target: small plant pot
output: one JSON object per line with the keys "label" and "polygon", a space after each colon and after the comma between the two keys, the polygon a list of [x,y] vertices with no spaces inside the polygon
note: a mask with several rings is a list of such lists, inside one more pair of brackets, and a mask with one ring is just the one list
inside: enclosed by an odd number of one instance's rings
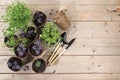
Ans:
{"label": "small plant pot", "polygon": [[46,61],[44,59],[38,58],[40,59],[36,59],[33,63],[32,66],[33,71],[35,71],[37,73],[41,73],[45,71],[46,67]]}
{"label": "small plant pot", "polygon": [[28,26],[27,33],[25,35],[26,38],[32,41],[34,40],[36,36],[35,29],[34,27],[30,26],[29,28]]}
{"label": "small plant pot", "polygon": [[34,24],[38,27],[41,27],[45,24],[47,17],[44,13],[40,11],[36,11],[34,15],[34,21],[33,19]]}
{"label": "small plant pot", "polygon": [[62,9],[61,11],[56,14],[53,18],[56,23],[61,27],[61,29],[65,30],[71,26],[69,25],[71,25],[69,20],[68,19],[66,15],[63,11]]}
{"label": "small plant pot", "polygon": [[28,48],[24,46],[25,45],[21,42],[17,45],[16,45],[14,49],[15,53],[16,56],[22,58],[26,57],[28,54]]}
{"label": "small plant pot", "polygon": [[23,65],[22,60],[16,57],[12,57],[8,60],[7,64],[10,70],[11,69],[13,71],[17,71],[21,70],[21,69]]}
{"label": "small plant pot", "polygon": [[43,48],[41,43],[39,39],[34,40],[29,46],[28,49],[31,56],[35,57],[41,55],[43,51]]}
{"label": "small plant pot", "polygon": [[7,47],[12,47],[14,46],[10,46],[6,44],[9,40],[9,37],[6,36],[4,39],[4,42]]}
{"label": "small plant pot", "polygon": [[[15,47],[7,44],[6,44],[9,40],[10,42],[10,37],[6,36],[4,39],[4,42],[6,46],[10,48]],[[14,34],[14,38],[17,40],[18,37],[15,35]]]}

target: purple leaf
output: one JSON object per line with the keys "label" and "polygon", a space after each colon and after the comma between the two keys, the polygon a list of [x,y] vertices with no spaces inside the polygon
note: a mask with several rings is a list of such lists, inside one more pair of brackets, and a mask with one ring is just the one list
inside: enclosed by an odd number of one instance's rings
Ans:
{"label": "purple leaf", "polygon": [[17,61],[14,61],[13,65],[17,65]]}
{"label": "purple leaf", "polygon": [[31,34],[35,31],[31,30],[30,30],[26,33]]}
{"label": "purple leaf", "polygon": [[7,63],[9,67],[12,67],[12,63],[10,62]]}
{"label": "purple leaf", "polygon": [[23,55],[24,57],[24,52],[19,52],[19,54],[18,55],[22,57]]}
{"label": "purple leaf", "polygon": [[12,69],[15,70],[16,69],[15,66],[12,66]]}
{"label": "purple leaf", "polygon": [[24,48],[19,48],[18,46],[17,51],[20,52],[25,52],[26,50],[26,48],[22,47]]}
{"label": "purple leaf", "polygon": [[26,48],[25,47],[21,48],[22,50],[21,51],[25,52],[26,50]]}
{"label": "purple leaf", "polygon": [[42,47],[40,46],[38,46],[38,50],[42,50]]}
{"label": "purple leaf", "polygon": [[19,34],[20,37],[24,37],[25,35],[25,33],[23,33]]}
{"label": "purple leaf", "polygon": [[16,69],[21,69],[21,67],[22,66],[18,65],[17,64]]}
{"label": "purple leaf", "polygon": [[37,50],[35,51],[38,56],[40,54],[40,50]]}
{"label": "purple leaf", "polygon": [[19,47],[17,49],[18,52],[21,51]]}
{"label": "purple leaf", "polygon": [[37,46],[35,44],[32,48],[33,50],[37,50]]}
{"label": "purple leaf", "polygon": [[19,45],[20,47],[24,47],[23,43],[21,41]]}
{"label": "purple leaf", "polygon": [[36,45],[40,45],[40,40],[36,40],[35,43]]}
{"label": "purple leaf", "polygon": [[42,23],[41,18],[37,19],[38,22],[41,23]]}

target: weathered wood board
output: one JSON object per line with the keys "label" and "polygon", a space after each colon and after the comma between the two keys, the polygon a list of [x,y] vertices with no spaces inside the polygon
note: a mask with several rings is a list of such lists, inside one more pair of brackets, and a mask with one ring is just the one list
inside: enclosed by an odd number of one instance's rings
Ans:
{"label": "weathered wood board", "polygon": [[[19,72],[14,72],[8,69],[7,65],[7,61],[10,57],[14,55],[14,52],[10,51],[9,48],[5,47],[4,42],[4,37],[2,31],[3,29],[7,28],[8,24],[5,23],[3,19],[0,19],[0,80],[28,80],[26,79],[33,80],[40,80],[38,79],[45,80],[96,80],[120,80],[120,28],[120,16],[118,16],[119,13],[110,12],[110,11],[115,10],[120,7],[120,0],[19,0],[25,3],[29,8],[31,10],[32,14],[33,15],[36,10],[39,10],[44,12],[48,17],[47,21],[51,21],[52,16],[58,11],[62,9],[64,9],[65,12],[72,25],[71,26],[67,31],[68,35],[68,41],[75,37],[76,39],[75,43],[72,45],[60,59],[56,65],[47,67],[46,71],[42,74],[36,74],[32,71],[31,67],[28,67],[31,69],[24,71],[24,69],[23,69]],[[12,2],[14,2],[17,0],[0,0],[0,16],[4,15],[6,7]],[[31,62],[30,64],[26,64],[31,66]],[[53,9],[53,11],[50,10]]]}

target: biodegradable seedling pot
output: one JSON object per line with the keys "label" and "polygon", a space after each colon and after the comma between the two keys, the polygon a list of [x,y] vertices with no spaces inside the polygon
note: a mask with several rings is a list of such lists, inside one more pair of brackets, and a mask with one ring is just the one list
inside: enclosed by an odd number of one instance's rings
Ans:
{"label": "biodegradable seedling pot", "polygon": [[32,42],[34,40],[36,35],[35,30],[35,28],[31,26],[30,27],[29,26],[25,35],[26,38],[31,40]]}
{"label": "biodegradable seedling pot", "polygon": [[44,13],[40,11],[36,11],[34,15],[34,20],[33,21],[37,28],[38,27],[43,26],[45,24],[47,17]]}
{"label": "biodegradable seedling pot", "polygon": [[62,10],[56,14],[53,18],[53,19],[55,22],[56,23],[61,27],[61,29],[65,30],[70,27],[70,22],[67,17],[65,13],[64,14],[63,10]]}
{"label": "biodegradable seedling pot", "polygon": [[6,44],[9,40],[9,37],[6,36],[4,39],[4,42],[7,47],[14,47]]}
{"label": "biodegradable seedling pot", "polygon": [[20,43],[16,45],[14,49],[15,53],[16,56],[22,58],[26,57],[28,54],[28,50],[27,46],[25,46],[21,41]]}
{"label": "biodegradable seedling pot", "polygon": [[16,57],[12,57],[8,60],[7,64],[10,70],[11,69],[13,71],[17,71],[21,70],[21,69],[23,65],[22,60]]}
{"label": "biodegradable seedling pot", "polygon": [[29,63],[33,61],[34,59],[34,57],[30,55],[25,56],[27,57],[22,58],[22,61],[24,65]]}
{"label": "biodegradable seedling pot", "polygon": [[[4,39],[4,42],[6,46],[10,48],[15,47],[7,44],[6,44],[9,40],[10,42],[10,37],[6,36]],[[14,37],[17,41],[18,37],[15,35],[14,36]]]}
{"label": "biodegradable seedling pot", "polygon": [[39,58],[37,59],[33,62],[32,67],[33,71],[35,71],[37,73],[41,73],[45,71],[46,67],[46,61],[43,59]]}
{"label": "biodegradable seedling pot", "polygon": [[30,53],[30,55],[34,56],[32,57],[38,56],[42,54],[43,50],[42,44],[39,39],[35,39],[29,46],[29,49],[28,49]]}

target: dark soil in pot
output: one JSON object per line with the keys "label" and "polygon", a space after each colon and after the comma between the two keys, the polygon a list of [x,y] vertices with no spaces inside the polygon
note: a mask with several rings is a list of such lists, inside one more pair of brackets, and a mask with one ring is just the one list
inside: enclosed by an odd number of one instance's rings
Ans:
{"label": "dark soil in pot", "polygon": [[38,56],[42,54],[43,50],[43,48],[39,39],[38,39],[36,40],[35,40],[30,44],[29,49],[30,54],[34,56]]}
{"label": "dark soil in pot", "polygon": [[33,62],[32,67],[32,68],[35,72],[39,73],[44,72],[46,68],[46,64],[45,60],[41,59],[37,59]]}
{"label": "dark soil in pot", "polygon": [[42,26],[45,24],[47,17],[44,13],[40,11],[36,11],[34,15],[34,20],[33,21],[34,23],[37,27]]}
{"label": "dark soil in pot", "polygon": [[12,57],[8,60],[7,64],[9,68],[10,69],[14,71],[19,71],[22,67],[22,63],[21,59],[20,59],[16,57]]}
{"label": "dark soil in pot", "polygon": [[28,51],[26,46],[21,42],[16,46],[15,46],[14,50],[16,55],[17,56],[21,58],[26,57],[28,55]]}

